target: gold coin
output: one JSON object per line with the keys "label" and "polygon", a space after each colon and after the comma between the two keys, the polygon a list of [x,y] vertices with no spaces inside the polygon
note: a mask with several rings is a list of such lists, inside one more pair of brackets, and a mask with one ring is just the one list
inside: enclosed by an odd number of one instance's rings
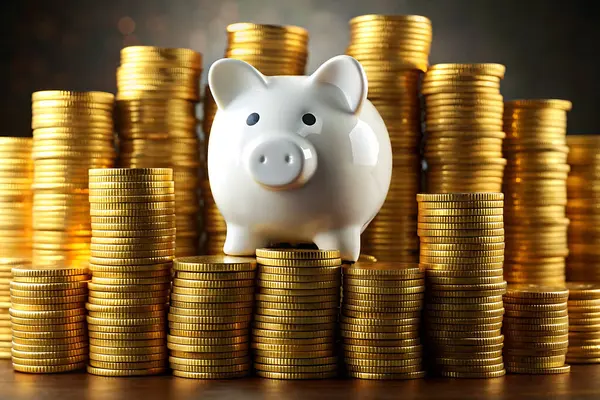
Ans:
{"label": "gold coin", "polygon": [[287,310],[306,311],[321,310],[335,308],[339,307],[339,301],[331,301],[331,299],[324,300],[323,302],[297,303],[293,302],[269,302],[257,299],[256,304],[256,308],[279,310]]}
{"label": "gold coin", "polygon": [[341,266],[342,263],[340,258],[316,259],[279,259],[271,258],[257,257],[256,261],[258,264],[270,266],[289,267],[322,267]]}
{"label": "gold coin", "polygon": [[293,282],[304,283],[325,281],[329,282],[334,280],[339,281],[340,277],[339,273],[328,274],[312,275],[294,275],[274,274],[264,273],[259,271],[256,277],[262,281],[287,282]]}
{"label": "gold coin", "polygon": [[522,303],[516,303],[506,302],[507,298],[504,298],[505,303],[504,306],[506,310],[522,311],[533,312],[537,312],[541,313],[549,311],[564,311],[567,307],[568,303],[566,301],[562,302],[555,303],[549,304],[539,304],[539,300],[531,301],[534,304]]}
{"label": "gold coin", "polygon": [[340,271],[340,267],[315,267],[311,268],[291,267],[281,267],[260,265],[258,268],[258,273],[262,275],[263,274],[280,275],[303,276],[327,276],[336,274]]}
{"label": "gold coin", "polygon": [[185,323],[192,324],[228,324],[242,322],[250,322],[251,319],[251,315],[237,315],[215,316],[201,316],[179,315],[169,313],[168,317],[168,321],[173,322]]}
{"label": "gold coin", "polygon": [[271,281],[257,280],[257,286],[261,288],[281,290],[311,290],[334,289],[339,289],[340,283],[337,279],[329,281],[309,282],[291,282]]}
{"label": "gold coin", "polygon": [[90,353],[89,358],[96,361],[118,363],[136,363],[143,362],[160,361],[168,359],[166,348],[161,348],[162,350],[154,353],[142,354],[107,354],[97,353],[92,349],[90,347]]}
{"label": "gold coin", "polygon": [[117,319],[101,318],[87,316],[87,320],[88,324],[103,326],[132,326],[151,325],[162,324],[166,321],[164,317],[160,318],[121,318]]}
{"label": "gold coin", "polygon": [[513,366],[507,366],[510,373],[523,374],[559,374],[566,373],[570,372],[570,365],[566,365],[557,367],[535,368],[525,366],[521,367]]}
{"label": "gold coin", "polygon": [[290,332],[290,336],[296,332],[324,331],[329,331],[333,330],[335,326],[335,322],[319,323],[310,323],[303,324],[291,323],[274,323],[258,321],[254,321],[252,325],[255,329],[260,329],[274,331],[283,331]]}
{"label": "gold coin", "polygon": [[33,332],[38,333],[42,333],[39,331],[48,332],[52,332],[56,333],[64,331],[77,330],[85,329],[86,325],[84,321],[80,321],[72,323],[45,325],[19,324],[13,321],[11,326],[12,330],[20,333]]}
{"label": "gold coin", "polygon": [[82,306],[77,308],[62,310],[39,311],[21,310],[17,310],[12,307],[9,311],[11,317],[34,319],[40,319],[40,320],[57,318],[60,319],[69,318],[78,316],[85,315],[85,310]]}
{"label": "gold coin", "polygon": [[250,370],[237,372],[219,373],[208,372],[204,373],[200,372],[188,372],[186,371],[172,370],[173,376],[185,378],[196,379],[224,379],[241,378],[247,376]]}
{"label": "gold coin", "polygon": [[165,348],[165,342],[164,338],[157,339],[141,340],[123,340],[103,339],[89,338],[89,346],[99,346],[120,349],[124,352],[130,349],[137,349],[153,347],[160,347]]}
{"label": "gold coin", "polygon": [[162,367],[151,368],[141,369],[106,369],[92,366],[88,364],[87,368],[87,372],[93,375],[118,377],[119,376],[139,376],[158,375],[163,373],[167,370],[166,366]]}
{"label": "gold coin", "polygon": [[85,368],[86,362],[81,362],[73,364],[53,365],[23,365],[17,364],[13,362],[13,369],[18,372],[29,373],[40,373],[44,374],[53,373],[60,373],[79,370]]}
{"label": "gold coin", "polygon": [[203,344],[200,338],[188,338],[191,339],[198,339],[196,342],[200,344],[186,343],[182,344],[178,343],[168,342],[167,345],[168,349],[172,351],[176,351],[200,353],[229,353],[242,351],[246,351],[250,348],[247,342],[228,344],[218,345],[220,344]]}
{"label": "gold coin", "polygon": [[196,272],[174,271],[174,285],[182,287],[197,287],[190,281],[228,281],[233,280],[238,281],[249,280],[253,280],[256,274],[255,271],[231,272]]}
{"label": "gold coin", "polygon": [[58,268],[56,267],[44,269],[38,268],[14,267],[12,269],[12,273],[14,277],[55,277],[64,276],[62,277],[77,275],[88,275],[88,268]]}
{"label": "gold coin", "polygon": [[127,286],[136,285],[142,285],[155,286],[168,283],[170,281],[170,277],[168,276],[149,278],[102,278],[93,276],[91,284],[94,284],[110,286],[127,285]]}
{"label": "gold coin", "polygon": [[264,329],[260,329],[256,328],[251,331],[255,340],[259,337],[270,338],[284,340],[304,340],[320,338],[324,338],[328,340],[333,340],[333,330],[300,331],[293,331],[287,332],[278,330]]}
{"label": "gold coin", "polygon": [[252,308],[250,303],[247,307],[234,308],[214,309],[198,309],[180,308],[171,306],[169,309],[169,314],[176,316],[188,316],[211,317],[239,316],[243,316],[247,315],[252,314]]}
{"label": "gold coin", "polygon": [[195,256],[191,257],[178,258],[174,263],[173,268],[176,271],[216,273],[214,272],[241,272],[254,271],[256,268],[256,262],[250,258],[225,256]]}
{"label": "gold coin", "polygon": [[81,281],[77,282],[57,283],[38,283],[40,284],[32,283],[14,282],[10,282],[10,288],[13,289],[23,291],[29,291],[33,292],[36,291],[57,291],[57,293],[62,293],[58,291],[72,290],[78,290],[82,289],[87,288],[87,281]]}
{"label": "gold coin", "polygon": [[254,316],[254,320],[258,322],[272,323],[281,324],[322,324],[336,321],[338,315],[312,316],[275,316],[258,314]]}
{"label": "gold coin", "polygon": [[[49,351],[46,349],[40,352],[24,351],[12,348],[12,356],[21,359],[38,360],[42,360],[42,361],[50,359],[69,359],[75,357],[87,356],[89,351],[87,347],[81,347],[77,349],[72,349],[60,351],[53,350]],[[36,364],[37,363],[32,362],[27,365]]]}
{"label": "gold coin", "polygon": [[241,287],[223,288],[193,288],[173,286],[172,293],[176,294],[189,295],[198,295],[202,296],[207,295],[224,295],[228,296],[235,295],[246,295],[254,293],[254,287],[252,286]]}
{"label": "gold coin", "polygon": [[112,326],[92,325],[88,325],[88,331],[111,333],[134,333],[139,332],[160,331],[164,330],[164,323],[160,324],[153,325],[131,326]]}
{"label": "gold coin", "polygon": [[340,252],[337,250],[321,250],[299,249],[274,249],[262,248],[256,250],[256,256],[263,258],[286,259],[300,260],[311,259],[321,260],[322,259],[335,259],[340,258]]}
{"label": "gold coin", "polygon": [[328,309],[312,310],[285,310],[277,309],[265,308],[258,306],[255,309],[255,314],[266,316],[294,317],[318,317],[333,316],[338,314],[337,305]]}
{"label": "gold coin", "polygon": [[159,339],[166,338],[167,334],[164,332],[157,331],[151,332],[118,333],[109,333],[90,331],[88,335],[90,339],[115,340],[142,340]]}
{"label": "gold coin", "polygon": [[18,331],[13,329],[13,338],[32,339],[53,339],[72,338],[86,335],[86,330],[82,328],[82,329],[69,330],[63,331],[44,331],[40,332],[24,331]]}
{"label": "gold coin", "polygon": [[300,380],[313,379],[328,379],[337,376],[337,370],[333,370],[324,372],[307,372],[303,373],[297,372],[272,372],[260,370],[256,371],[257,376],[272,379]]}
{"label": "gold coin", "polygon": [[86,353],[74,356],[69,357],[40,359],[41,358],[23,358],[12,355],[12,363],[21,366],[35,366],[39,367],[44,366],[52,366],[67,365],[84,362],[88,359],[88,355],[86,351]]}
{"label": "gold coin", "polygon": [[29,296],[30,298],[51,297],[71,296],[77,298],[77,296],[86,295],[87,293],[87,288],[85,287],[77,289],[53,290],[26,290],[10,289],[11,296],[20,297],[25,297]]}
{"label": "gold coin", "polygon": [[131,284],[120,284],[122,283],[109,284],[89,282],[88,285],[90,292],[118,292],[122,293],[135,292],[155,292],[164,291],[170,289],[170,285],[167,283],[149,284],[141,285],[133,283]]}
{"label": "gold coin", "polygon": [[408,287],[382,287],[364,286],[344,285],[344,295],[354,298],[358,298],[362,294],[385,295],[403,295],[410,294],[421,293],[425,292],[425,287],[424,285]]}
{"label": "gold coin", "polygon": [[[391,312],[397,313],[410,312],[417,312],[421,310],[423,306],[423,298],[421,294],[417,294],[422,297],[412,300],[405,300],[399,299],[395,301],[383,301],[385,300],[389,300],[390,296],[386,295],[379,296],[361,293],[357,293],[347,292],[343,300],[343,306],[344,310],[350,310],[366,312],[378,312],[382,313]],[[352,294],[352,298],[348,296]]]}
{"label": "gold coin", "polygon": [[136,306],[143,305],[164,304],[168,302],[169,298],[168,296],[164,296],[156,298],[128,298],[120,299],[108,298],[104,298],[88,297],[88,304],[108,306]]}
{"label": "gold coin", "polygon": [[99,361],[92,359],[89,360],[89,365],[92,367],[107,369],[126,370],[138,370],[152,368],[160,368],[167,365],[167,360],[165,357],[164,359],[152,361],[142,362],[109,362]]}
{"label": "gold coin", "polygon": [[[46,297],[32,297],[11,295],[10,298],[14,306],[41,305],[57,305],[66,303],[69,304],[78,304],[84,302],[87,298],[87,291],[80,291],[81,294],[77,295],[73,295],[70,297],[50,296]],[[68,307],[71,308],[76,308],[74,307]]]}
{"label": "gold coin", "polygon": [[172,368],[177,369],[179,365],[194,366],[218,367],[225,366],[243,365],[247,365],[249,361],[249,357],[245,356],[235,358],[235,357],[230,358],[216,359],[187,358],[177,357],[173,356],[169,356],[169,362]]}

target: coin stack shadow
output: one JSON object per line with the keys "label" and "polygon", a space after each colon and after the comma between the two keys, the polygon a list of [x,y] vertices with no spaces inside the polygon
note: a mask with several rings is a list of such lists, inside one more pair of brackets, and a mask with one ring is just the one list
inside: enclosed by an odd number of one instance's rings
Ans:
{"label": "coin stack shadow", "polygon": [[362,64],[369,82],[368,98],[376,108],[384,120],[391,140],[393,159],[392,178],[386,201],[377,215],[362,234],[362,251],[375,256],[379,261],[418,262],[418,238],[416,234],[416,223],[417,207],[415,196],[420,191],[421,175],[421,108],[419,96],[419,82],[422,75],[427,69],[432,37],[431,21],[425,17],[413,15],[363,15],[350,20],[351,39],[345,54],[352,56]]}
{"label": "coin stack shadow", "polygon": [[249,332],[254,300],[254,281],[256,273],[256,261],[252,258],[220,256],[215,255],[177,258],[174,263],[174,276],[168,320],[169,326],[168,347],[170,351],[169,363],[174,375],[179,377],[199,379],[220,379],[244,377],[249,374],[251,367],[249,348]]}
{"label": "coin stack shadow", "polygon": [[442,376],[458,378],[491,378],[505,375],[502,353],[503,341],[501,330],[504,311],[502,297],[506,289],[502,268],[503,262],[504,234],[502,218],[503,208],[503,193],[458,193],[454,194],[420,194],[416,197],[419,204],[419,234],[421,242],[420,266],[426,270],[427,296],[425,310],[426,333],[431,369]]}
{"label": "coin stack shadow", "polygon": [[85,303],[88,291],[87,287],[89,276],[87,268],[67,268],[53,267],[45,269],[38,269],[25,266],[13,267],[13,280],[11,284],[11,306],[10,311],[12,327],[12,363],[15,371],[29,373],[57,373],[84,369],[88,358],[88,341],[85,317]]}
{"label": "coin stack shadow", "polygon": [[90,264],[92,276],[87,307],[90,344],[90,359],[87,371],[95,375],[122,376],[154,375],[165,372],[167,368],[166,327],[167,306],[169,295],[172,262],[175,250],[175,195],[172,169],[163,168],[142,168],[136,169],[118,168],[114,169],[93,169],[89,170],[90,212],[92,219],[92,238]]}
{"label": "coin stack shadow", "polygon": [[355,378],[368,379],[412,379],[424,377],[422,348],[419,334],[425,289],[424,271],[420,270],[417,264],[411,264],[379,262],[375,263],[359,262],[343,267],[343,293],[340,328],[341,327],[343,362],[348,375]]}
{"label": "coin stack shadow", "polygon": [[[308,56],[308,33],[304,28],[293,26],[283,26],[248,23],[236,23],[227,26],[227,48],[223,57],[241,60],[252,65],[262,73],[269,76],[278,75],[304,75]],[[206,180],[201,183],[201,188],[204,206],[205,253],[210,254],[222,254],[226,233],[226,227],[225,222],[216,205],[211,194],[209,182]],[[207,141],[217,112],[217,106],[207,84],[203,101],[203,131]]]}
{"label": "coin stack shadow", "polygon": [[12,280],[12,268],[22,266],[26,266],[30,265],[31,259],[5,258],[0,258],[0,359],[11,359],[12,335],[11,324],[9,310],[11,305],[10,300],[10,283]]}
{"label": "coin stack shadow", "polygon": [[566,144],[567,111],[571,109],[571,102],[563,100],[516,100],[505,103],[504,118],[504,127],[507,137],[504,143],[504,154],[508,162],[504,178],[503,191],[506,197],[505,204],[506,244],[505,279],[510,283],[520,283],[565,286],[565,258],[568,254],[567,233],[569,221],[566,217],[565,208],[567,204],[567,176],[570,168],[567,161],[568,148]]}
{"label": "coin stack shadow", "polygon": [[252,334],[252,343],[254,367],[258,376],[275,379],[323,379],[337,376],[338,361],[335,350],[335,338],[340,297],[341,275],[341,262],[339,250],[256,249],[258,267],[256,304]]}
{"label": "coin stack shadow", "polygon": [[33,252],[32,259],[35,266],[88,266],[90,235],[91,234],[88,195],[88,169],[112,167],[115,159],[113,117],[114,96],[110,93],[93,92],[41,91],[32,94],[33,159],[34,163],[33,196]]}
{"label": "coin stack shadow", "polygon": [[32,139],[19,137],[0,137],[0,213],[3,217],[0,223],[0,240],[3,245],[2,258],[31,258],[32,252],[31,246],[32,236],[32,193],[31,188],[33,176],[32,149]]}
{"label": "coin stack shadow", "polygon": [[121,50],[121,64],[117,71],[117,85],[116,120],[119,137],[119,166],[133,168],[172,168],[176,190],[175,199],[177,228],[176,241],[176,256],[198,255],[200,228],[199,214],[200,208],[199,188],[201,169],[200,141],[197,134],[197,121],[194,107],[200,98],[199,82],[202,71],[202,55],[190,49],[173,49],[148,46],[130,46]]}
{"label": "coin stack shadow", "polygon": [[589,283],[567,282],[567,289],[569,290],[568,307],[569,337],[567,357],[566,360],[569,364],[587,364],[600,363],[600,348],[598,344],[600,337],[600,285],[593,283]]}
{"label": "coin stack shadow", "polygon": [[566,140],[569,148],[568,161],[570,171],[567,180],[567,200],[566,215],[570,221],[568,229],[568,240],[569,254],[566,264],[567,281],[600,282],[600,209],[598,205],[600,198],[600,136],[594,135],[567,135]]}
{"label": "coin stack shadow", "polygon": [[509,285],[507,292],[503,297],[506,311],[502,328],[505,339],[504,355],[507,373],[534,374],[553,374],[570,372],[570,366],[565,364],[569,338],[569,328],[567,303],[568,297],[568,290],[563,287],[549,287],[526,284]]}
{"label": "coin stack shadow", "polygon": [[502,157],[502,141],[505,136],[503,130],[503,98],[500,92],[500,81],[504,77],[505,67],[499,64],[438,64],[430,67],[423,80],[422,91],[425,98],[426,112],[425,124],[426,138],[424,154],[427,164],[427,189],[429,193],[491,192],[500,192],[506,160]]}

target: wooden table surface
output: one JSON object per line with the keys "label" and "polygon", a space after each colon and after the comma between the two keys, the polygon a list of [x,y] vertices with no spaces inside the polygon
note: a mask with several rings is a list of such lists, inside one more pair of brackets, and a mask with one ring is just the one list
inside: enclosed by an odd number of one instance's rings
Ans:
{"label": "wooden table surface", "polygon": [[447,379],[426,379],[407,381],[328,380],[320,381],[280,381],[256,378],[216,381],[203,381],[184,379],[167,376],[132,378],[108,378],[79,373],[48,375],[35,375],[12,372],[10,361],[0,360],[0,400],[142,400],[167,399],[188,400],[230,399],[251,400],[259,399],[272,400],[284,400],[291,399],[314,400],[318,399],[369,400],[391,399],[400,400],[427,399],[458,399],[462,400],[479,399],[600,399],[600,365],[573,366],[570,374],[541,376],[511,375],[501,378],[485,380]]}

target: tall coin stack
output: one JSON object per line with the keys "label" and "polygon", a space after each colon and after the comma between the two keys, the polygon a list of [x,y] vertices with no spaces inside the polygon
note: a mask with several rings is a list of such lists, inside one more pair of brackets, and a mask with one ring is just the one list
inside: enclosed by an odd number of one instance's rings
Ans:
{"label": "tall coin stack", "polygon": [[505,136],[503,129],[503,98],[500,92],[500,81],[504,77],[505,67],[499,64],[439,64],[431,66],[425,75],[422,86],[422,92],[425,97],[426,111],[426,133],[425,156],[427,164],[427,188],[430,193],[483,192],[501,192],[503,173],[506,162],[502,155],[502,141]]}
{"label": "tall coin stack", "polygon": [[350,20],[351,39],[346,53],[359,61],[364,68],[369,82],[368,98],[377,109],[385,122],[390,136],[393,155],[392,178],[386,202],[362,235],[362,250],[375,256],[379,261],[418,262],[418,238],[416,234],[416,223],[417,207],[415,196],[420,191],[421,173],[420,145],[421,141],[421,112],[418,86],[421,76],[427,69],[432,37],[431,21],[425,17],[413,15],[363,15]]}
{"label": "tall coin stack", "polygon": [[136,169],[118,168],[114,169],[93,169],[89,170],[90,210],[92,225],[92,237],[90,267],[92,277],[87,307],[90,344],[90,359],[87,371],[95,375],[120,376],[156,375],[167,369],[166,328],[167,305],[169,296],[172,262],[175,250],[175,192],[172,169],[163,168],[142,168]]}
{"label": "tall coin stack", "polygon": [[567,282],[567,289],[569,290],[568,307],[568,315],[569,329],[568,348],[566,361],[570,364],[585,364],[600,363],[600,347],[597,345],[600,340],[600,285],[595,283],[589,284],[589,283]]}
{"label": "tall coin stack", "polygon": [[88,342],[85,315],[85,303],[88,291],[87,287],[89,276],[87,268],[69,268],[53,267],[45,269],[20,266],[12,269],[13,279],[10,285],[11,301],[10,311],[12,327],[12,363],[15,371],[30,373],[55,373],[79,370],[84,368],[88,357]]}
{"label": "tall coin stack", "polygon": [[339,306],[341,279],[341,262],[339,250],[256,249],[258,265],[256,305],[252,335],[252,345],[254,357],[254,367],[258,376],[276,379],[322,379],[337,376],[337,358],[335,352],[335,333]]}
{"label": "tall coin stack", "polygon": [[34,163],[33,196],[33,263],[36,267],[47,266],[87,266],[90,252],[89,247],[91,233],[88,196],[88,180],[87,176],[89,168],[105,168],[113,166],[115,156],[114,141],[113,116],[114,97],[111,93],[97,92],[40,91],[32,94],[33,157]]}
{"label": "tall coin stack", "polygon": [[[224,57],[242,60],[252,65],[262,73],[269,76],[278,75],[304,75],[308,56],[308,33],[304,28],[293,26],[282,26],[247,23],[237,23],[227,26],[227,37],[228,45]],[[208,180],[202,183],[201,189],[204,202],[204,227],[206,235],[205,251],[209,254],[222,254],[226,235],[226,225],[212,197]],[[203,131],[208,139],[217,110],[217,106],[211,94],[208,86],[206,86],[204,101]]]}
{"label": "tall coin stack", "polygon": [[423,271],[415,264],[388,263],[384,262],[373,263],[359,262],[343,267],[343,295],[341,317],[341,326],[343,361],[349,377],[365,379],[411,379],[424,377],[422,346],[419,335],[425,288]]}
{"label": "tall coin stack", "polygon": [[243,377],[249,374],[251,366],[249,348],[249,330],[252,317],[254,290],[254,280],[256,273],[256,261],[252,258],[221,256],[197,256],[177,258],[174,263],[174,276],[168,320],[169,326],[168,347],[170,351],[169,363],[174,375],[179,377],[201,379],[221,379]]}
{"label": "tall coin stack", "polygon": [[569,255],[567,259],[567,280],[572,281],[600,282],[600,210],[598,206],[600,198],[600,136],[594,135],[568,135],[566,139],[569,148],[568,161],[570,168],[567,184],[567,199],[566,215],[570,221],[568,229],[568,239]]}
{"label": "tall coin stack", "polygon": [[522,284],[524,285],[510,285],[503,298],[506,310],[504,318],[503,333],[505,337],[504,353],[506,368],[509,373],[534,374],[550,374],[565,373],[570,371],[570,366],[565,364],[569,338],[569,320],[567,307],[568,291],[565,287],[550,287]]}
{"label": "tall coin stack", "polygon": [[10,283],[12,280],[12,268],[22,266],[26,266],[30,264],[30,259],[6,258],[0,258],[0,359],[11,359],[12,335],[11,324],[9,310],[11,305],[10,300]]}
{"label": "tall coin stack", "polygon": [[502,297],[507,287],[503,277],[504,232],[503,225],[503,193],[458,193],[453,194],[418,194],[417,199],[419,206],[420,266],[426,270],[427,297],[426,302],[426,334],[430,351],[429,360],[433,371],[445,377],[466,378],[489,378],[503,376],[505,372],[502,355],[504,337],[501,332],[504,311]]}
{"label": "tall coin stack", "polygon": [[569,222],[565,215],[565,207],[567,203],[567,176],[570,168],[567,162],[568,148],[566,144],[567,111],[571,109],[571,102],[563,100],[518,100],[505,102],[504,119],[504,127],[507,137],[504,143],[504,154],[508,161],[505,173],[503,189],[505,196],[506,248],[505,277],[509,283],[521,283],[564,286],[565,278],[565,258],[568,254],[567,233]]}
{"label": "tall coin stack", "polygon": [[3,218],[0,224],[0,240],[3,244],[3,252],[2,257],[9,258],[31,258],[32,251],[31,247],[32,233],[32,193],[31,188],[33,175],[32,150],[32,138],[0,137],[0,212]]}
{"label": "tall coin stack", "polygon": [[120,167],[139,168],[172,168],[176,188],[175,199],[177,227],[176,242],[176,256],[194,255],[198,253],[200,200],[198,191],[200,179],[200,144],[196,130],[195,104],[199,101],[199,82],[202,71],[202,55],[189,49],[174,49],[145,46],[132,46],[121,49],[121,65],[117,71],[117,85],[118,89],[116,115],[119,138],[119,163]]}

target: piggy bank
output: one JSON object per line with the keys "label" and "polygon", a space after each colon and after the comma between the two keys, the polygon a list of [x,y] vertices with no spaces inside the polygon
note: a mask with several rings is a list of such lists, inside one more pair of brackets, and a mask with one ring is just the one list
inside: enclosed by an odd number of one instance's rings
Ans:
{"label": "piggy bank", "polygon": [[339,249],[344,260],[356,261],[360,252],[360,235],[382,206],[390,185],[392,162],[390,139],[384,122],[375,108],[367,99],[368,82],[360,62],[348,56],[337,56],[327,61],[310,76],[265,76],[249,64],[236,59],[221,59],[211,66],[208,77],[211,92],[219,108],[211,129],[208,146],[208,171],[211,190],[215,201],[226,222],[227,234],[223,252],[229,255],[253,255],[256,249],[274,242],[299,243],[312,242],[321,249]]}

